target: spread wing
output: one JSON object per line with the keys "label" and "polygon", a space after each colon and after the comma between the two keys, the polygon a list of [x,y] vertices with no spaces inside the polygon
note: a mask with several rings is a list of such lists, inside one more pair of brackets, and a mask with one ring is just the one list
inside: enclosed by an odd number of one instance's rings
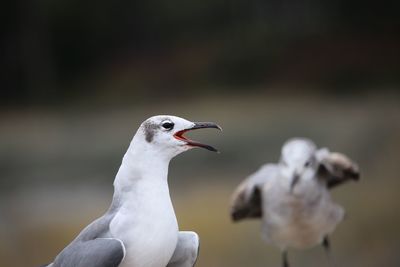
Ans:
{"label": "spread wing", "polygon": [[113,238],[98,238],[87,241],[77,241],[73,242],[68,246],[58,255],[53,263],[48,266],[50,267],[118,267],[125,255],[125,249],[121,240]]}
{"label": "spread wing", "polygon": [[233,221],[238,221],[247,218],[260,218],[262,215],[262,188],[265,183],[275,175],[278,173],[278,169],[277,165],[273,164],[266,164],[261,167],[258,171],[250,176],[241,183],[234,192],[232,196],[231,207],[231,216]]}
{"label": "spread wing", "polygon": [[198,235],[194,232],[188,231],[180,231],[178,235],[178,242],[173,255],[170,261],[166,267],[193,267],[196,263],[199,251],[199,239]]}
{"label": "spread wing", "polygon": [[326,182],[327,187],[330,189],[335,187],[350,180],[359,180],[360,174],[357,164],[350,159],[345,155],[340,153],[334,152],[330,152],[325,148],[317,151],[317,158],[320,163],[318,171],[318,177]]}

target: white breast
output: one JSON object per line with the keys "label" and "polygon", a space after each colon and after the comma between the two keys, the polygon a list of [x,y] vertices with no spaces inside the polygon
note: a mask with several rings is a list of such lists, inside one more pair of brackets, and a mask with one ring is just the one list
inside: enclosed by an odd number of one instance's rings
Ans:
{"label": "white breast", "polygon": [[263,216],[263,235],[266,240],[282,248],[292,247],[301,249],[313,246],[321,242],[324,237],[334,231],[335,227],[343,219],[343,209],[339,206],[332,202],[328,191],[321,189],[317,183],[313,184],[311,180],[310,183],[296,192],[296,196],[289,192],[286,187],[280,186],[276,184],[273,188],[267,188],[268,192],[264,192],[263,209],[265,216]]}
{"label": "white breast", "polygon": [[129,194],[129,198],[123,200],[123,206],[121,207],[110,225],[110,230],[112,235],[122,240],[126,249],[126,255],[119,267],[165,267],[168,263],[176,247],[178,232],[178,226],[174,211],[169,194],[167,183],[163,182],[151,182],[145,181],[135,185],[134,189]]}

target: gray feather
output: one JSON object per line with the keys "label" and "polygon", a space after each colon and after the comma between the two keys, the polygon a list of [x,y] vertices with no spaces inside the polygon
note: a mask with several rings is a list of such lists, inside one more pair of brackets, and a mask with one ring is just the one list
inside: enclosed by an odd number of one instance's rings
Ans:
{"label": "gray feather", "polygon": [[243,219],[250,218],[262,218],[262,188],[265,183],[270,179],[277,175],[278,175],[278,166],[275,164],[267,164],[263,166],[255,173],[242,182],[234,193],[232,198],[231,211],[231,216],[233,221],[239,221]]}
{"label": "gray feather", "polygon": [[116,239],[109,239],[99,238],[94,240],[86,241],[77,241],[72,243],[63,250],[56,259],[51,267],[117,267],[121,262],[124,256],[124,249],[122,243]]}
{"label": "gray feather", "polygon": [[119,203],[118,199],[114,198],[113,202],[107,213],[93,222],[84,229],[81,232],[56,258],[55,261],[48,267],[117,267],[124,257],[125,251],[123,243],[118,239],[112,237],[109,231],[109,225],[118,210]]}

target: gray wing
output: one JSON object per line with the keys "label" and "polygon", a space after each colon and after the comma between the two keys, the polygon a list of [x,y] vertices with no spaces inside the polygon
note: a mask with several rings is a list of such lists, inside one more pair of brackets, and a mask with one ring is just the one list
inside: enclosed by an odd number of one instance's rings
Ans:
{"label": "gray wing", "polygon": [[118,267],[125,255],[125,246],[121,240],[110,236],[109,229],[109,225],[114,215],[111,209],[104,215],[93,222],[83,229],[76,239],[71,242],[55,259],[53,263],[48,266],[50,267]]}
{"label": "gray wing", "polygon": [[262,217],[262,188],[272,177],[278,173],[278,166],[275,164],[266,164],[261,167],[258,171],[250,176],[241,183],[234,192],[232,196],[231,207],[231,217],[233,221],[237,221],[248,218],[258,218]]}
{"label": "gray wing", "polygon": [[87,241],[75,241],[65,248],[57,257],[53,263],[48,266],[50,267],[118,267],[125,255],[125,249],[121,240],[113,238],[98,238]]}
{"label": "gray wing", "polygon": [[178,242],[173,255],[170,261],[166,267],[193,267],[196,263],[199,251],[199,239],[198,235],[194,232],[186,231],[180,231],[178,235]]}
{"label": "gray wing", "polygon": [[320,164],[318,170],[318,177],[325,182],[328,188],[330,189],[335,187],[350,180],[359,180],[360,174],[357,164],[350,159],[345,155],[340,153],[334,152],[330,152],[325,148],[324,148],[317,151],[316,156]]}

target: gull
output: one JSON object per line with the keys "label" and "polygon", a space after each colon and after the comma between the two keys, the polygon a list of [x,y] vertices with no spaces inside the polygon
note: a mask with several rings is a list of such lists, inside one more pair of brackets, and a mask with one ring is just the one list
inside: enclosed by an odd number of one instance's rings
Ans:
{"label": "gull", "polygon": [[262,236],[265,241],[278,247],[282,252],[283,267],[289,267],[287,252],[288,248],[303,249],[309,248],[321,243],[329,256],[330,246],[328,237],[332,234],[336,227],[342,220],[344,216],[344,209],[332,201],[329,190],[347,181],[359,179],[359,170],[357,164],[341,153],[331,152],[326,148],[318,149],[312,141],[304,138],[294,138],[287,141],[282,148],[280,162],[276,164],[265,164],[256,172],[243,181],[233,193],[231,205],[231,217],[234,222],[252,218],[261,218],[261,228]]}
{"label": "gull", "polygon": [[205,128],[214,128],[222,130],[217,124],[208,122],[193,122],[175,116],[159,115],[150,118],[143,122],[135,134],[123,159],[114,182],[114,196],[110,207],[106,213],[86,227],[68,246],[63,249],[48,267],[193,267],[197,259],[199,244],[199,237],[195,232],[187,231],[179,231],[178,225],[173,206],[171,202],[167,178],[169,163],[172,158],[183,152],[196,147],[200,147],[217,152],[214,147],[188,139],[184,135],[187,131]]}

